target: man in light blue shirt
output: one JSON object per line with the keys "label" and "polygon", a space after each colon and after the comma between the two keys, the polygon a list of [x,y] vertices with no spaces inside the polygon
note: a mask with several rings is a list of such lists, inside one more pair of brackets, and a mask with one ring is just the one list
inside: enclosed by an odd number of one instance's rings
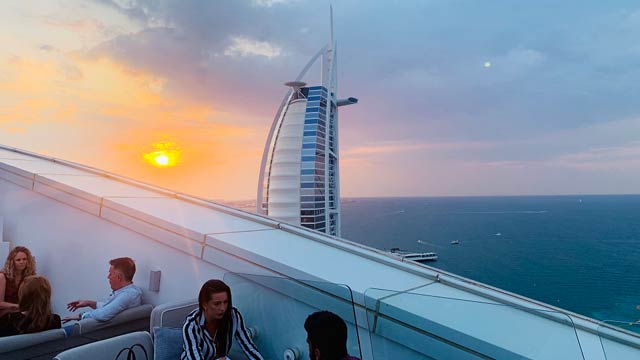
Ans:
{"label": "man in light blue shirt", "polygon": [[85,312],[73,317],[66,317],[62,322],[92,318],[99,321],[107,321],[113,318],[121,312],[127,309],[141,305],[141,301],[142,293],[141,289],[133,285],[133,278],[136,269],[135,264],[131,258],[126,257],[109,260],[110,266],[108,276],[109,283],[113,291],[107,300],[103,302],[98,302],[94,300],[76,300],[67,304],[67,309],[73,311],[83,307],[89,307],[94,310]]}

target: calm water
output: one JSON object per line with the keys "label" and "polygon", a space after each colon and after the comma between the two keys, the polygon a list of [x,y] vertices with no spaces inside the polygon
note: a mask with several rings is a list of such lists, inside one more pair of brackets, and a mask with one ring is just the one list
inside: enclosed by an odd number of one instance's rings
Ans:
{"label": "calm water", "polygon": [[[513,197],[398,198],[345,199],[342,203],[342,234],[344,238],[381,249],[397,247],[412,251],[436,251],[440,258],[429,265],[466,277],[601,320],[634,321],[640,319],[640,312],[635,307],[640,301],[640,195],[619,196],[561,196]],[[629,330],[640,331],[640,325],[634,325]],[[458,240],[460,245],[452,245],[451,240]]]}

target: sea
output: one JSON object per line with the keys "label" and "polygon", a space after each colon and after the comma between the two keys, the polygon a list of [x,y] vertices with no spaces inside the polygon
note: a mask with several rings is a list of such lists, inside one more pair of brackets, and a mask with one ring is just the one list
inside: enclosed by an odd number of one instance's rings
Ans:
{"label": "sea", "polygon": [[348,198],[342,200],[342,238],[383,250],[395,247],[414,252],[437,252],[438,260],[425,264],[430,266],[600,320],[606,321],[631,331],[640,332],[640,310],[636,309],[640,302],[640,195],[578,195],[572,196],[448,197],[392,198]]}

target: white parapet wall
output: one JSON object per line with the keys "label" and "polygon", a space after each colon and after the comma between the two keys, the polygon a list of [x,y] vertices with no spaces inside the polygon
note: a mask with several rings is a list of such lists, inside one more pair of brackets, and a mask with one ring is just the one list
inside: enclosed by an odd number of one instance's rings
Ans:
{"label": "white parapet wall", "polygon": [[[350,350],[357,349],[366,359],[435,357],[457,359],[478,358],[605,359],[632,359],[639,358],[640,338],[582,316],[432,268],[404,262],[376,250],[265,217],[232,209],[203,200],[143,184],[95,169],[0,146],[0,214],[3,218],[5,242],[29,247],[37,258],[37,270],[52,281],[54,311],[65,317],[67,302],[80,298],[103,298],[109,294],[107,275],[109,259],[126,255],[135,259],[137,267],[135,283],[143,288],[145,303],[157,304],[196,297],[202,283],[211,278],[222,278],[232,283],[239,297],[234,303],[242,305],[249,321],[257,325],[259,343],[271,358],[281,358],[284,350],[293,347],[305,352],[303,319],[312,310],[332,309],[348,320],[350,332]],[[161,272],[159,291],[148,291],[151,270]],[[235,273],[252,274],[248,279]]]}

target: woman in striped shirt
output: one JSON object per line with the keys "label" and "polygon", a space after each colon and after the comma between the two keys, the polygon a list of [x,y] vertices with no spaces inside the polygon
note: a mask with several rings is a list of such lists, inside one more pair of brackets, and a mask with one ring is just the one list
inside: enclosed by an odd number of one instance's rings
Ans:
{"label": "woman in striped shirt", "polygon": [[262,356],[257,349],[244,325],[243,319],[239,311],[233,307],[230,288],[223,282],[219,280],[208,280],[202,287],[199,294],[199,307],[188,315],[183,326],[183,352],[180,360],[194,360],[225,359],[231,348],[234,336],[249,360],[263,360]]}

